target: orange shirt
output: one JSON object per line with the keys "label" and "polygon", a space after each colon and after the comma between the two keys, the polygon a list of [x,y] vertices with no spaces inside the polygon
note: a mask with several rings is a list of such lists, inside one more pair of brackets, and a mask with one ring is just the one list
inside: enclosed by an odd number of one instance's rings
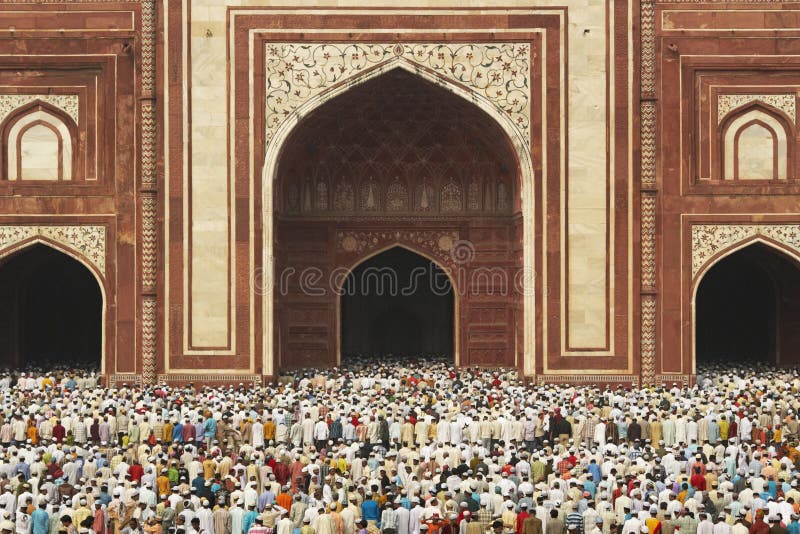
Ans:
{"label": "orange shirt", "polygon": [[29,425],[27,428],[27,435],[28,439],[30,439],[32,444],[35,445],[38,443],[38,431],[37,427],[33,425]]}
{"label": "orange shirt", "polygon": [[276,498],[276,503],[283,508],[288,511],[290,511],[292,503],[292,498],[290,494],[281,492],[283,493],[278,494]]}

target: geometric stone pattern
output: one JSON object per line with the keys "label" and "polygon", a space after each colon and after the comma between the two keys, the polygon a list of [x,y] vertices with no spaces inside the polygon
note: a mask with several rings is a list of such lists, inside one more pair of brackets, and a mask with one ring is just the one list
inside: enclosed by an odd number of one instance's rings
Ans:
{"label": "geometric stone pattern", "polygon": [[738,108],[751,102],[758,101],[780,110],[788,115],[793,123],[796,121],[796,95],[791,94],[724,94],[718,96],[717,109],[718,122],[722,122],[726,115],[732,110]]}
{"label": "geometric stone pattern", "polygon": [[266,142],[270,141],[279,127],[300,105],[338,83],[370,68],[400,59],[429,69],[472,90],[488,99],[500,111],[509,117],[527,143],[530,144],[530,87],[529,83],[530,47],[522,43],[489,43],[485,44],[465,43],[317,43],[267,43],[266,48]]}
{"label": "geometric stone pattern", "polygon": [[602,375],[580,374],[565,374],[563,375],[550,375],[537,377],[537,384],[541,386],[547,383],[554,384],[552,383],[569,385],[607,383],[631,383],[635,388],[638,384],[638,378],[634,375]]}
{"label": "geometric stone pattern", "polygon": [[141,108],[142,146],[141,145],[142,157],[141,171],[142,175],[142,182],[149,185],[155,183],[156,179],[156,160],[157,156],[156,143],[156,126],[155,105],[149,102],[143,102]]}
{"label": "geometric stone pattern", "polygon": [[[641,375],[643,383],[652,384],[655,380],[657,306],[656,283],[657,276],[656,247],[656,221],[657,191],[641,191],[640,220],[641,257],[640,255],[641,288],[651,292],[646,294],[642,293],[640,299],[640,335]],[[643,189],[656,187],[657,105],[655,98],[656,87],[655,4],[654,0],[641,0],[640,5],[640,86],[641,93],[640,112],[640,185]]]}
{"label": "geometric stone pattern", "polygon": [[44,225],[35,226],[21,225],[0,226],[0,250],[37,236],[43,237],[67,247],[80,253],[97,268],[99,272],[105,276],[106,260],[106,227],[99,225],[72,225],[66,226]]}
{"label": "geometric stone pattern", "polygon": [[694,278],[707,262],[717,253],[754,236],[762,236],[782,244],[800,253],[800,225],[794,224],[693,224],[691,230],[692,279]]}
{"label": "geometric stone pattern", "polygon": [[641,106],[641,181],[643,186],[654,186],[656,181],[655,177],[656,165],[656,104],[652,101],[642,101]]}
{"label": "geometric stone pattern", "polygon": [[141,386],[142,381],[142,377],[140,375],[128,373],[123,374],[115,374],[109,375],[108,382],[109,387],[119,387],[126,383],[129,386]]}
{"label": "geometric stone pattern", "polygon": [[642,0],[640,7],[640,20],[641,66],[640,85],[643,96],[648,97],[655,93],[655,11],[654,0]]}
{"label": "geometric stone pattern", "polygon": [[145,295],[142,300],[142,377],[145,384],[154,384],[156,379],[157,367],[156,355],[157,345],[156,319],[157,307],[157,302],[155,296],[151,295]]}
{"label": "geometric stone pattern", "polygon": [[158,256],[157,246],[158,242],[157,199],[156,193],[157,181],[157,141],[155,88],[157,16],[155,0],[143,0],[140,56],[141,66],[141,89],[143,96],[140,106],[141,144],[141,183],[147,190],[141,192],[139,197],[142,221],[141,226],[141,241],[138,245],[140,266],[142,275],[141,316],[142,377],[145,384],[150,385],[155,384],[157,369],[157,311],[158,301],[155,292],[157,278]]}
{"label": "geometric stone pattern", "polygon": [[198,374],[164,374],[157,377],[159,383],[174,382],[197,382],[201,383],[214,382],[220,382],[229,383],[238,382],[251,387],[260,387],[262,384],[262,375],[247,375],[225,374],[220,375]]}
{"label": "geometric stone pattern", "polygon": [[655,359],[656,353],[655,346],[656,334],[655,330],[656,326],[656,299],[655,295],[648,294],[642,296],[642,300],[641,311],[642,315],[641,322],[641,336],[642,342],[641,349],[641,372],[643,384],[650,385],[655,384]]}
{"label": "geometric stone pattern", "polygon": [[142,0],[142,27],[141,50],[141,79],[142,89],[145,93],[154,91],[155,73],[156,31],[156,13],[155,0]]}
{"label": "geometric stone pattern", "polygon": [[685,386],[688,386],[690,383],[690,375],[684,374],[661,374],[655,376],[654,384],[658,385],[662,385],[670,386],[674,384]]}
{"label": "geometric stone pattern", "polygon": [[157,200],[155,196],[151,194],[143,194],[141,199],[142,207],[142,229],[141,233],[142,243],[140,244],[141,252],[141,261],[142,283],[144,288],[150,290],[154,288],[156,284],[157,266],[157,231],[156,210]]}
{"label": "geometric stone pattern", "polygon": [[642,288],[654,288],[656,281],[656,242],[655,227],[656,205],[656,196],[651,193],[642,193],[641,200],[641,282]]}
{"label": "geometric stone pattern", "polygon": [[55,107],[63,111],[73,119],[76,125],[79,124],[79,99],[78,95],[66,94],[2,94],[0,97],[0,124],[12,112],[16,109],[33,101],[39,100]]}

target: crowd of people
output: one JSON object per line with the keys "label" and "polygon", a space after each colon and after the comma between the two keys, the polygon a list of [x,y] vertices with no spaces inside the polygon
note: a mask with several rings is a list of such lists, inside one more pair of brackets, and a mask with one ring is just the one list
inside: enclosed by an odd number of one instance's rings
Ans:
{"label": "crowd of people", "polygon": [[96,374],[83,370],[32,370],[0,376],[0,533],[8,534],[486,534],[800,534],[800,452],[797,445],[800,375],[794,370],[726,366],[701,370],[696,387],[669,383],[656,387],[537,385],[523,383],[513,370],[455,368],[440,361],[406,361],[294,372],[267,386],[211,387],[203,385],[103,388]]}

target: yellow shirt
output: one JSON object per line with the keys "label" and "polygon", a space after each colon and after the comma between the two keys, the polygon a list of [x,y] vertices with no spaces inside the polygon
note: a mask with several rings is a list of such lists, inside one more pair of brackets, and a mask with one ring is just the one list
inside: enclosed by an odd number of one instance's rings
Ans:
{"label": "yellow shirt", "polygon": [[202,464],[204,472],[204,477],[207,481],[213,478],[216,472],[216,466],[217,468],[216,462],[210,459],[206,459]]}
{"label": "yellow shirt", "polygon": [[725,420],[721,420],[718,424],[720,432],[720,439],[723,440],[727,440],[728,438],[730,424],[729,422]]}
{"label": "yellow shirt", "polygon": [[171,493],[170,482],[169,478],[165,475],[160,475],[156,480],[157,487],[160,495],[168,495]]}
{"label": "yellow shirt", "polygon": [[161,438],[164,443],[167,444],[172,442],[172,435],[174,426],[170,421],[164,424],[162,431],[162,436]]}

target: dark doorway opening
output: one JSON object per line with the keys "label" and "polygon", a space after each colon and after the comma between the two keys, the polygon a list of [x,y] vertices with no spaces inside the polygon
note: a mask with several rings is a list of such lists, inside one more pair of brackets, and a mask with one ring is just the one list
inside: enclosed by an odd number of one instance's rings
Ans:
{"label": "dark doorway opening", "polygon": [[65,254],[45,245],[36,244],[0,262],[0,368],[16,369],[28,367],[63,367],[78,366],[100,370],[102,349],[102,295],[96,278],[83,264]]}
{"label": "dark doorway opening", "polygon": [[454,292],[449,278],[442,268],[427,258],[401,247],[394,247],[365,260],[350,272],[342,288],[341,305],[341,344],[342,364],[378,358],[440,358],[452,361],[454,342]]}
{"label": "dark doorway opening", "polygon": [[696,362],[698,366],[723,363],[770,364],[790,365],[800,362],[800,304],[797,299],[800,294],[800,270],[794,260],[776,249],[759,242],[735,252],[717,263],[702,278],[696,294]]}

